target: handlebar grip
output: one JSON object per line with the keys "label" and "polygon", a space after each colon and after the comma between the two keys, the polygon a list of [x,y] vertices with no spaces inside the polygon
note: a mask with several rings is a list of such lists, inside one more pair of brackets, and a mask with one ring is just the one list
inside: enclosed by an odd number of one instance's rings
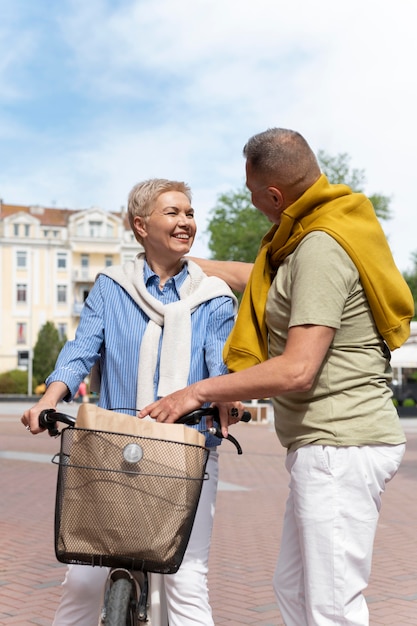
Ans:
{"label": "handlebar grip", "polygon": [[45,409],[40,412],[38,417],[38,421],[40,428],[47,429],[50,436],[58,436],[59,432],[56,426],[56,420],[55,413],[56,413],[55,409]]}
{"label": "handlebar grip", "polygon": [[60,432],[57,427],[57,422],[63,423],[69,426],[74,426],[76,419],[75,417],[59,412],[52,408],[48,409],[45,409],[41,411],[38,418],[39,426],[44,429],[47,429],[49,435],[54,437],[58,436]]}

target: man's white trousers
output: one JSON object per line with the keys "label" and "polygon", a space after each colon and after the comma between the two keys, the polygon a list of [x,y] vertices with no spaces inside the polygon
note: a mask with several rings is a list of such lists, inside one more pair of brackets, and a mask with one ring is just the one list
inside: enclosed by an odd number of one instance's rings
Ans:
{"label": "man's white trousers", "polygon": [[405,450],[405,445],[392,446],[386,445],[351,447],[308,445],[287,454],[286,467],[290,475],[290,492],[286,508],[280,551],[274,578],[274,588],[282,615],[286,626],[369,626],[368,608],[362,593],[368,583],[370,574],[374,539],[385,485],[397,472]]}

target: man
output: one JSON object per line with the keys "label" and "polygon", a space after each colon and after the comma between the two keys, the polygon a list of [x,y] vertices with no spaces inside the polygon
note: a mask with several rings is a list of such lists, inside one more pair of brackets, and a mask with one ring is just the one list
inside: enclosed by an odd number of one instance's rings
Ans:
{"label": "man", "polygon": [[[299,133],[283,129],[270,129],[251,138],[245,147],[247,185],[255,207],[269,218],[274,225],[264,238],[243,297],[236,324],[223,351],[230,375],[201,381],[145,407],[138,416],[150,415],[159,421],[175,421],[180,414],[210,400],[220,403],[238,399],[273,397],[276,430],[282,444],[288,449],[286,465],[290,475],[289,494],[274,584],[279,606],[286,626],[343,624],[365,626],[369,623],[368,610],[362,592],[369,580],[373,545],[382,494],[386,483],[395,475],[404,453],[405,441],[388,383],[391,377],[390,352],[407,339],[414,308],[412,295],[395,265],[385,237],[369,200],[343,185],[331,185],[323,174],[309,145]],[[219,274],[235,288],[246,280],[248,270],[241,265],[213,262],[211,273]],[[210,262],[204,262],[205,271],[210,271]]]}

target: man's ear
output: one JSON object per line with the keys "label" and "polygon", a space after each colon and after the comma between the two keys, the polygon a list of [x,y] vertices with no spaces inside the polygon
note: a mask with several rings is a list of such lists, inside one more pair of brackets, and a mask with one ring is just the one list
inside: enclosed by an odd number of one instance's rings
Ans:
{"label": "man's ear", "polygon": [[147,233],[146,226],[146,221],[143,217],[137,216],[136,215],[133,221],[135,231],[139,236],[143,238],[146,237]]}
{"label": "man's ear", "polygon": [[268,187],[268,192],[273,200],[276,207],[276,208],[280,209],[283,206],[284,200],[282,192],[277,188],[272,186]]}

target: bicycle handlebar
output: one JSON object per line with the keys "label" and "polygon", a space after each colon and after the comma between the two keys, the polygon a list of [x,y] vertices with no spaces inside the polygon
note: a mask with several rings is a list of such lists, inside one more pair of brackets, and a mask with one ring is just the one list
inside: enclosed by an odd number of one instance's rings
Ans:
{"label": "bicycle handlebar", "polygon": [[48,434],[53,437],[59,436],[60,432],[57,428],[57,422],[63,423],[70,427],[74,427],[76,421],[76,417],[71,416],[67,414],[59,412],[54,409],[50,408],[51,409],[45,409],[41,411],[38,418],[39,426],[41,428],[48,430]]}
{"label": "bicycle handlebar", "polygon": [[[70,427],[75,427],[76,418],[67,414],[59,412],[54,409],[44,409],[39,415],[39,427],[48,430],[48,434],[53,437],[59,436],[60,432],[57,427],[57,422],[63,423]],[[219,412],[217,407],[207,407],[194,410],[180,417],[176,423],[191,425],[195,425],[199,424],[204,416],[212,416],[214,426],[207,431],[219,438],[224,438],[220,429]],[[229,433],[226,439],[235,445],[238,454],[242,454],[242,450],[238,441]],[[251,419],[251,413],[245,410],[240,420],[248,423]]]}

